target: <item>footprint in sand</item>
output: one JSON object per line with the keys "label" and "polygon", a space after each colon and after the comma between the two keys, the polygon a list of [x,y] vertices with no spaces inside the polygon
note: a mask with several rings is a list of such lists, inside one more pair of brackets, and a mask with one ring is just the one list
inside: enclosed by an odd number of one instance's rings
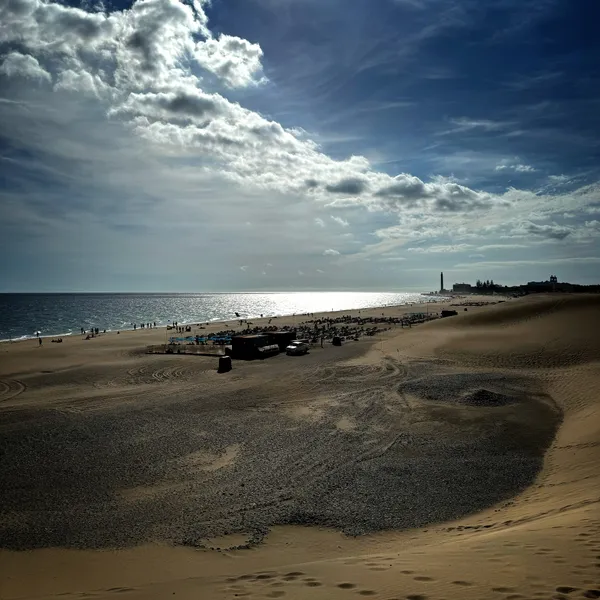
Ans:
{"label": "footprint in sand", "polygon": [[338,588],[343,589],[352,589],[356,588],[356,585],[352,583],[341,583],[337,585]]}

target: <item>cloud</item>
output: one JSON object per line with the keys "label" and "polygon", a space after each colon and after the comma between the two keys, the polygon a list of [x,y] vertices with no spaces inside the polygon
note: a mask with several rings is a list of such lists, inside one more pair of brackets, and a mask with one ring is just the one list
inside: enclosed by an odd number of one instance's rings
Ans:
{"label": "cloud", "polygon": [[519,228],[514,232],[523,235],[529,234],[549,239],[560,240],[564,239],[573,233],[573,228],[554,224],[542,224],[542,225],[528,221],[527,221],[520,224]]}
{"label": "cloud", "polygon": [[325,256],[336,256],[340,255],[340,252],[334,249],[328,249],[323,252],[324,257]]}
{"label": "cloud", "polygon": [[215,94],[207,94],[198,89],[191,88],[165,92],[131,93],[124,102],[108,113],[112,116],[117,116],[127,118],[138,119],[137,123],[142,123],[139,117],[149,118],[151,122],[167,122],[171,119],[184,121],[188,123],[208,124],[216,118],[230,115],[232,110],[230,103],[224,98]]}
{"label": "cloud", "polygon": [[497,121],[486,119],[475,119],[464,117],[455,118],[450,121],[454,127],[439,133],[440,136],[477,130],[488,132],[494,132],[506,129],[514,125],[515,123],[511,121]]}
{"label": "cloud", "polygon": [[327,192],[351,195],[358,195],[362,193],[366,190],[367,186],[366,182],[364,180],[356,178],[346,178],[334,184],[330,184],[326,186]]}
{"label": "cloud", "polygon": [[315,224],[319,227],[324,228],[325,226],[325,222],[320,218],[318,217],[314,219]]}
{"label": "cloud", "polygon": [[434,210],[442,212],[457,212],[455,211],[489,208],[492,203],[492,197],[487,193],[475,191],[452,181],[445,180],[426,183],[417,177],[406,174],[401,174],[393,178],[393,183],[382,187],[375,192],[375,196],[388,208],[397,210],[403,207],[414,207],[427,205]]}
{"label": "cloud", "polygon": [[100,97],[106,90],[106,85],[98,75],[93,75],[84,71],[77,72],[68,68],[58,74],[56,83],[54,89],[58,91],[64,91],[86,95]]}
{"label": "cloud", "polygon": [[0,74],[10,77],[20,77],[41,82],[51,82],[51,76],[40,64],[37,59],[30,55],[25,55],[15,51],[8,54],[0,65]]}
{"label": "cloud", "polygon": [[520,249],[526,248],[529,246],[525,244],[514,243],[516,244],[490,244],[479,246],[478,250],[482,251],[497,250]]}
{"label": "cloud", "polygon": [[265,83],[266,79],[262,74],[262,66],[261,61],[263,52],[260,46],[238,37],[221,34],[217,39],[212,38],[197,44],[194,51],[194,57],[199,65],[218,76],[228,87],[238,88]]}
{"label": "cloud", "polygon": [[488,268],[512,268],[520,266],[557,265],[592,264],[600,264],[600,257],[590,256],[592,257],[573,257],[540,259],[504,261],[488,261],[468,263],[459,263],[454,265],[453,268],[466,268],[470,269],[475,267]]}
{"label": "cloud", "polygon": [[495,171],[512,171],[518,173],[532,173],[538,171],[533,166],[516,162],[519,159],[504,159],[495,167]]}
{"label": "cloud", "polygon": [[246,265],[244,265],[239,267],[241,271],[242,271],[246,272],[249,267]]}
{"label": "cloud", "polygon": [[468,255],[468,258],[473,259],[478,259],[483,258],[486,256],[483,254],[475,253],[477,254],[472,254]]}
{"label": "cloud", "polygon": [[322,152],[317,144],[298,128],[287,128],[207,88],[211,83],[194,74],[200,68],[210,71],[229,87],[242,87],[262,82],[261,67],[262,49],[256,44],[225,34],[213,38],[204,8],[208,3],[204,0],[188,4],[173,0],[138,0],[128,9],[108,13],[92,12],[40,0],[12,0],[0,8],[0,21],[7,24],[0,32],[0,43],[19,44],[31,59],[27,61],[32,69],[37,64],[54,78],[56,92],[76,94],[97,99],[109,118],[121,122],[151,146],[164,148],[166,152],[191,152],[205,167],[242,186],[286,194],[309,194],[312,200],[326,204],[331,202],[331,196],[348,196],[332,202],[333,206],[365,207],[370,211],[392,212],[412,208],[447,213],[491,208],[492,200],[489,194],[471,189],[449,180],[438,180],[428,183],[404,173],[395,177],[373,170],[366,157],[357,156],[336,160]]}
{"label": "cloud", "polygon": [[463,252],[473,247],[472,245],[463,243],[464,244],[450,245],[436,245],[425,247],[415,247],[407,248],[406,251],[416,253],[456,253]]}
{"label": "cloud", "polygon": [[331,219],[339,225],[343,227],[347,227],[349,226],[349,222],[346,220],[340,217],[336,216],[330,216]]}

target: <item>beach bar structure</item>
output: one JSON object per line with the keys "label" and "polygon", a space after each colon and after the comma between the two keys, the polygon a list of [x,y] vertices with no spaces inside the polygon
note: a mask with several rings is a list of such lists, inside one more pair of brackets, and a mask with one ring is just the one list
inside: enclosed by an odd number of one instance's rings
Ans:
{"label": "beach bar structure", "polygon": [[271,344],[269,340],[269,336],[265,334],[256,334],[254,335],[241,335],[232,337],[231,342],[231,357],[238,359],[249,359],[262,358],[279,352],[279,346],[275,344]]}
{"label": "beach bar structure", "polygon": [[268,336],[269,344],[274,344],[278,345],[280,351],[285,351],[288,345],[297,338],[296,334],[296,330],[286,330],[282,331],[274,331],[264,332],[264,335]]}

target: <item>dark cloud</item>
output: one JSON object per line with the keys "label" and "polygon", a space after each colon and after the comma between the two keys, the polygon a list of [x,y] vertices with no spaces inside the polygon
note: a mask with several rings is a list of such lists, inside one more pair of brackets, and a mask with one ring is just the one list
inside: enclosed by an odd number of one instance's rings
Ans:
{"label": "dark cloud", "polygon": [[560,226],[556,224],[541,225],[530,222],[525,224],[525,231],[529,234],[543,237],[549,239],[562,240],[571,235],[573,231],[571,228]]}
{"label": "dark cloud", "polygon": [[400,206],[411,207],[423,202],[433,202],[433,208],[442,212],[457,212],[468,209],[483,208],[490,206],[489,195],[452,182],[432,183],[426,183],[416,177],[407,174],[403,174],[398,176],[393,184],[381,188],[375,193],[375,197],[383,199],[388,207]]}
{"label": "dark cloud", "polygon": [[223,114],[226,108],[219,96],[205,94],[199,91],[187,91],[182,90],[175,92],[165,92],[140,94],[132,93],[124,104],[117,109],[113,110],[111,114],[123,117],[145,116],[152,120],[176,117],[204,121],[209,120]]}
{"label": "dark cloud", "polygon": [[366,183],[362,179],[354,178],[345,178],[334,184],[330,184],[326,186],[326,190],[332,193],[337,193],[351,195],[358,195],[362,193],[366,190]]}

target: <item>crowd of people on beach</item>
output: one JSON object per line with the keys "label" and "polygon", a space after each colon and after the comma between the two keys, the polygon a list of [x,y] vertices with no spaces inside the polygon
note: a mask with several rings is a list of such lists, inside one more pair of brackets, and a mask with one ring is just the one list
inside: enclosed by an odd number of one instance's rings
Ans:
{"label": "crowd of people on beach", "polygon": [[[297,338],[311,340],[314,344],[319,340],[330,340],[337,336],[350,339],[358,339],[362,336],[372,336],[379,332],[388,330],[391,326],[411,327],[416,323],[420,323],[440,317],[437,312],[417,313],[411,313],[401,316],[386,316],[383,311],[380,316],[360,316],[362,311],[358,310],[358,315],[342,315],[334,317],[326,317],[314,318],[314,313],[305,313],[292,315],[293,320],[297,317],[309,317],[309,319],[296,324],[279,327],[271,323],[279,317],[269,317],[267,325],[254,325],[250,320],[241,318],[239,313],[235,313],[239,320],[239,329],[228,328],[206,336],[194,335],[192,343],[205,345],[207,341],[220,344],[236,335],[250,335],[276,331],[288,331],[295,330]],[[174,330],[178,333],[192,333],[193,324],[180,325],[178,321],[171,321],[166,330]],[[92,339],[100,335],[100,330],[97,326],[88,329],[80,327],[81,334],[87,340]],[[133,331],[140,329],[152,329],[157,327],[156,321],[141,323],[130,323]],[[203,329],[211,323],[197,323],[195,327]],[[37,332],[38,344],[42,345],[41,332]],[[55,343],[62,343],[62,338],[50,340]],[[105,328],[101,333],[107,333]],[[264,318],[262,313],[259,317]],[[120,334],[120,330],[115,333]]]}
{"label": "crowd of people on beach", "polygon": [[[156,322],[145,322],[147,323],[143,323],[139,324],[139,328],[142,329],[149,329],[156,328]],[[133,329],[137,331],[138,325],[137,323],[132,323]]]}
{"label": "crowd of people on beach", "polygon": [[[438,313],[428,312],[430,313],[413,313],[401,316],[387,316],[383,313],[379,316],[362,317],[362,316],[343,315],[335,317],[326,317],[304,321],[296,325],[285,325],[281,327],[271,324],[271,318],[267,325],[253,325],[251,321],[240,320],[241,324],[245,323],[246,328],[241,330],[229,329],[219,331],[213,335],[217,338],[230,338],[236,335],[254,335],[267,332],[295,330],[298,339],[307,339],[316,344],[320,339],[331,340],[335,337],[341,337],[349,339],[358,339],[363,336],[372,336],[389,329],[393,326],[410,327],[415,324],[438,318]],[[314,316],[309,313],[304,316]]]}

